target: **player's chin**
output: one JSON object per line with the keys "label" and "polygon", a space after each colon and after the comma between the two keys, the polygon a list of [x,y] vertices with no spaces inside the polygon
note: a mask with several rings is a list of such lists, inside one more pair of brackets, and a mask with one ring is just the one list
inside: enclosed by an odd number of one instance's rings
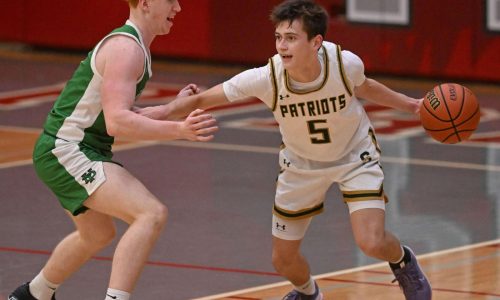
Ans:
{"label": "player's chin", "polygon": [[161,30],[161,34],[159,35],[164,35],[169,34],[172,28],[173,24],[174,23],[169,22],[168,20],[167,23],[163,26]]}
{"label": "player's chin", "polygon": [[294,63],[292,59],[284,59],[283,61],[282,59],[283,66],[285,69],[289,69],[293,67]]}
{"label": "player's chin", "polygon": [[164,29],[163,29],[160,35],[165,35],[170,33],[171,28],[169,27]]}

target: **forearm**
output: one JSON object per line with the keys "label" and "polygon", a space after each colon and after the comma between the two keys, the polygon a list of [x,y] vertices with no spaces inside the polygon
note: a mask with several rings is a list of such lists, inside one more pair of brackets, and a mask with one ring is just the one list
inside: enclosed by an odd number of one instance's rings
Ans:
{"label": "forearm", "polygon": [[180,122],[172,121],[165,121],[155,120],[141,116],[130,111],[120,111],[106,118],[106,122],[108,133],[109,134],[117,138],[135,140],[170,140],[181,139],[180,130]]}
{"label": "forearm", "polygon": [[166,119],[173,120],[185,117],[192,111],[196,109],[206,109],[222,105],[229,103],[229,102],[225,95],[221,83],[201,93],[186,97],[179,97],[167,104],[162,107],[162,116]]}
{"label": "forearm", "polygon": [[367,78],[365,82],[362,86],[355,88],[355,95],[373,103],[384,106],[389,107],[402,111],[410,113],[414,113],[418,112],[420,100],[416,99],[395,91],[380,83],[372,79]]}
{"label": "forearm", "polygon": [[199,94],[187,97],[180,97],[175,99],[169,103],[162,106],[161,108],[162,120],[176,120],[181,119],[185,117],[192,111],[198,108],[205,109],[207,105],[204,106],[200,104]]}

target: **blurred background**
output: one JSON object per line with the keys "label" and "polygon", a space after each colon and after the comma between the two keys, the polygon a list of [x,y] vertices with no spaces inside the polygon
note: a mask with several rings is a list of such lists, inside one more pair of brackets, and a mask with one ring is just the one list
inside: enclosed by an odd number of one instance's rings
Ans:
{"label": "blurred background", "polygon": [[[500,0],[318,0],[327,9],[331,16],[327,39],[340,44],[342,48],[355,51],[365,62],[367,72],[403,76],[412,76],[494,82],[500,81]],[[152,44],[152,51],[155,57],[172,58],[247,65],[263,65],[274,52],[274,45],[271,41],[273,28],[268,19],[269,12],[280,0],[180,0],[182,11],[176,18],[174,28],[169,36],[159,38]],[[46,3],[32,0],[3,1],[0,13],[0,41],[38,47],[69,50],[89,50],[103,36],[127,18],[128,10],[121,0],[83,1],[73,0],[54,0]]]}

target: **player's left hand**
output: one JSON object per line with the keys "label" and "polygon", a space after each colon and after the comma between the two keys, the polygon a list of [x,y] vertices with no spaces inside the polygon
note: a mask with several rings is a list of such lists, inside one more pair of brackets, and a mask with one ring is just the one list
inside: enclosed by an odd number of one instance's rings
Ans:
{"label": "player's left hand", "polygon": [[192,84],[189,84],[182,89],[180,91],[177,95],[177,97],[185,97],[193,95],[200,93],[200,89],[196,84],[190,83]]}
{"label": "player's left hand", "polygon": [[414,114],[418,115],[419,117],[420,113],[420,109],[423,104],[424,98],[419,98],[421,99],[416,99],[418,100],[415,107],[414,112]]}

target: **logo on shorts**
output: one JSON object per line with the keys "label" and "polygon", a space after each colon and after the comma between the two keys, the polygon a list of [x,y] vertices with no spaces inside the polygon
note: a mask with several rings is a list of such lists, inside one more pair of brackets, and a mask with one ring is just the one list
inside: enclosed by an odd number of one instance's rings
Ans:
{"label": "logo on shorts", "polygon": [[275,228],[276,230],[281,231],[286,231],[286,225],[284,224],[282,225],[277,222],[276,221]]}
{"label": "logo on shorts", "polygon": [[362,160],[363,164],[365,164],[371,161],[372,161],[372,157],[370,156],[369,152],[366,151],[364,152],[360,155],[360,159]]}
{"label": "logo on shorts", "polygon": [[283,165],[287,166],[285,167],[290,167],[291,162],[286,159],[283,159]]}
{"label": "logo on shorts", "polygon": [[96,173],[96,171],[91,168],[89,168],[81,177],[81,178],[85,183],[86,184],[92,183],[95,179]]}

